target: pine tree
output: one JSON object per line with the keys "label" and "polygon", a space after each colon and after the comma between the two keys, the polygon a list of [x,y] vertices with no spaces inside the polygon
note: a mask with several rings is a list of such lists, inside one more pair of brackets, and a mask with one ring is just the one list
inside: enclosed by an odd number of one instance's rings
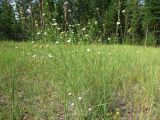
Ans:
{"label": "pine tree", "polygon": [[1,11],[1,19],[0,19],[1,21],[0,30],[3,34],[5,36],[11,38],[13,38],[16,31],[16,23],[17,25],[16,21],[15,16],[13,9],[13,8],[9,2],[7,1],[9,0],[5,0],[2,2]]}

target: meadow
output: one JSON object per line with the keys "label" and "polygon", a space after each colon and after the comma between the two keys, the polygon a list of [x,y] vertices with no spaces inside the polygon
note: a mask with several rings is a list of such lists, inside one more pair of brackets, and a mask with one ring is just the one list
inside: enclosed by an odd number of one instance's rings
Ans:
{"label": "meadow", "polygon": [[104,45],[100,44],[82,45],[74,45],[70,43],[63,44],[28,42],[10,42],[2,41],[0,44],[0,120],[160,120],[160,48],[144,47],[140,46],[118,45]]}

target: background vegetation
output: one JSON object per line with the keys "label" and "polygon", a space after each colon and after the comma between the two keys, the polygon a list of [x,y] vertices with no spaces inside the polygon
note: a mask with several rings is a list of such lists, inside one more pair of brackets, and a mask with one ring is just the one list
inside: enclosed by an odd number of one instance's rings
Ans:
{"label": "background vegetation", "polygon": [[[128,44],[151,45],[155,46],[159,44],[160,40],[160,1],[154,0],[147,0],[143,1],[137,0],[77,0],[57,0],[59,1],[53,0],[17,0],[11,5],[7,0],[3,0],[2,4],[0,4],[0,36],[3,38],[8,38],[17,40],[32,39],[37,40],[59,42],[65,42],[69,40],[74,43],[82,42],[87,43],[100,42],[110,44],[120,43],[121,44]],[[84,39],[81,41],[79,41],[79,37]]]}

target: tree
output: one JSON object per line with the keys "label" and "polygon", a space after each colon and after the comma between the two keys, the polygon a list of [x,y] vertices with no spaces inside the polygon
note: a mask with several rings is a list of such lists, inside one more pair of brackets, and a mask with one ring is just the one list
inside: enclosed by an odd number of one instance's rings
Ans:
{"label": "tree", "polygon": [[16,28],[16,24],[17,26],[15,15],[13,9],[11,5],[8,1],[9,0],[4,0],[2,3],[1,7],[1,11],[0,15],[1,13],[0,24],[1,22],[0,27],[0,31],[2,35],[3,33],[3,36],[11,38],[14,38],[14,35],[17,29]]}

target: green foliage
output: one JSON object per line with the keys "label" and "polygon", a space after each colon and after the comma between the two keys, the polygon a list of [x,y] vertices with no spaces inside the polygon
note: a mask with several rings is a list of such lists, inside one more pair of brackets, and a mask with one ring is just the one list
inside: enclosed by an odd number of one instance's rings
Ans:
{"label": "green foliage", "polygon": [[[10,36],[10,33],[18,34],[27,38],[31,38],[37,40],[42,39],[53,41],[58,41],[54,38],[62,38],[61,32],[69,33],[76,33],[71,35],[71,39],[74,38],[74,43],[78,43],[79,35],[80,34],[82,35],[84,42],[91,43],[99,40],[103,42],[101,43],[113,44],[117,43],[122,44],[141,44],[150,45],[147,41],[149,32],[153,33],[155,39],[152,44],[155,45],[159,43],[159,36],[160,38],[159,31],[160,31],[159,27],[160,16],[159,7],[160,2],[155,0],[146,0],[144,5],[140,4],[140,0],[86,0],[68,0],[68,2],[64,0],[55,1],[49,0],[41,0],[37,1],[25,0],[17,0],[16,3],[16,10],[19,14],[17,20],[15,20],[14,12],[10,4],[6,1],[4,7],[1,6],[1,16],[5,16],[0,19],[2,21],[0,25],[1,31],[1,35],[4,31],[6,35]],[[48,32],[52,35],[50,36],[46,36],[42,35],[37,39],[37,33],[39,32],[43,33]],[[88,30],[84,33],[90,36],[87,39],[83,36],[81,31],[84,27]],[[54,23],[58,23],[59,32],[56,32],[57,29],[52,29]],[[4,25],[5,22],[6,28],[11,30],[3,29]],[[109,40],[107,39],[111,37],[115,39]],[[76,26],[78,23],[80,26]],[[65,39],[61,41],[66,41]]]}
{"label": "green foliage", "polygon": [[0,32],[1,36],[10,37],[8,38],[13,38],[15,32],[16,33],[17,31],[17,27],[16,29],[17,25],[17,21],[16,21],[14,12],[12,7],[9,3],[8,0],[4,0],[1,5],[0,16],[1,16],[0,21]]}

